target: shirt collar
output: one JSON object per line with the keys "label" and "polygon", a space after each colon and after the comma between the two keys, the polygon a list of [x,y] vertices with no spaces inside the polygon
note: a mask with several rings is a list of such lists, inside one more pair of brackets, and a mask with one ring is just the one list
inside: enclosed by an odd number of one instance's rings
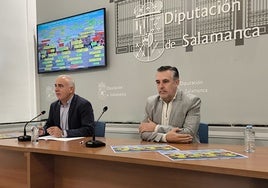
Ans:
{"label": "shirt collar", "polygon": [[[66,106],[70,106],[72,100],[74,96],[74,94],[67,102]],[[59,105],[64,105],[60,102],[62,101],[59,101]]]}

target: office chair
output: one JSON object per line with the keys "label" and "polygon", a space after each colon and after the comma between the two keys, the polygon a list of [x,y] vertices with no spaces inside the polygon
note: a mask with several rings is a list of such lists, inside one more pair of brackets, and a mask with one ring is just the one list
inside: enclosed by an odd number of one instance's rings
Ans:
{"label": "office chair", "polygon": [[208,143],[208,124],[202,123],[201,123],[199,125],[198,133],[200,141],[200,143]]}
{"label": "office chair", "polygon": [[95,122],[95,136],[98,137],[105,137],[105,133],[106,123],[101,121],[97,121],[99,122]]}

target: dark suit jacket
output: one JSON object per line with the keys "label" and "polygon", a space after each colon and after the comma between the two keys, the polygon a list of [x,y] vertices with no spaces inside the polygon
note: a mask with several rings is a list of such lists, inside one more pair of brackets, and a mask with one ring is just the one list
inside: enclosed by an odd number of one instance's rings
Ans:
{"label": "dark suit jacket", "polygon": [[[91,136],[93,133],[93,128],[94,118],[93,109],[91,103],[85,99],[75,94],[71,102],[68,114],[68,123],[69,129],[65,131],[67,131],[67,137]],[[51,127],[52,126],[56,126],[60,127],[60,101],[56,101],[52,103],[50,107],[49,116],[45,126],[44,127],[46,133],[47,128]]]}

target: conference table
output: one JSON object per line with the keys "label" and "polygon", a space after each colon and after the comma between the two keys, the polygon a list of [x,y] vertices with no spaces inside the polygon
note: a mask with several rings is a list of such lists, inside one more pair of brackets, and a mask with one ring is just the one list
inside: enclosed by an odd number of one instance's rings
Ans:
{"label": "conference table", "polygon": [[244,147],[240,145],[192,144],[168,144],[181,150],[223,149],[241,154],[249,158],[236,159],[206,160],[187,160],[173,161],[157,152],[115,153],[111,146],[130,145],[157,144],[134,139],[97,138],[106,143],[106,146],[98,148],[87,148],[84,143],[91,138],[82,138],[77,140],[65,141],[40,140],[38,144],[34,144],[30,142],[18,142],[17,139],[4,139],[0,140],[0,187],[16,188],[17,187],[21,188],[25,187],[32,188],[69,188],[73,187],[82,188],[86,187],[107,188],[130,188],[135,187],[140,188],[161,187],[202,188],[212,187],[223,188],[229,187],[232,188],[264,188],[268,186],[268,147],[257,147],[255,153],[246,153],[243,151]]}

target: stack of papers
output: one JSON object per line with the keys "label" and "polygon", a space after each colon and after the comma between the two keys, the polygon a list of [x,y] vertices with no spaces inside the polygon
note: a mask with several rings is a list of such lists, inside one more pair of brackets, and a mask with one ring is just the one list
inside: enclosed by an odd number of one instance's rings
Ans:
{"label": "stack of papers", "polygon": [[40,139],[38,140],[48,140],[63,141],[68,141],[80,139],[85,137],[78,137],[64,138],[59,138],[51,136],[43,136],[38,138]]}
{"label": "stack of papers", "polygon": [[202,160],[221,159],[231,159],[248,158],[247,156],[230,151],[222,149],[215,149],[193,150],[181,150],[171,146],[167,144],[153,144],[151,145],[127,145],[111,146],[112,150],[116,153],[138,152],[157,152],[173,161],[184,160]]}

